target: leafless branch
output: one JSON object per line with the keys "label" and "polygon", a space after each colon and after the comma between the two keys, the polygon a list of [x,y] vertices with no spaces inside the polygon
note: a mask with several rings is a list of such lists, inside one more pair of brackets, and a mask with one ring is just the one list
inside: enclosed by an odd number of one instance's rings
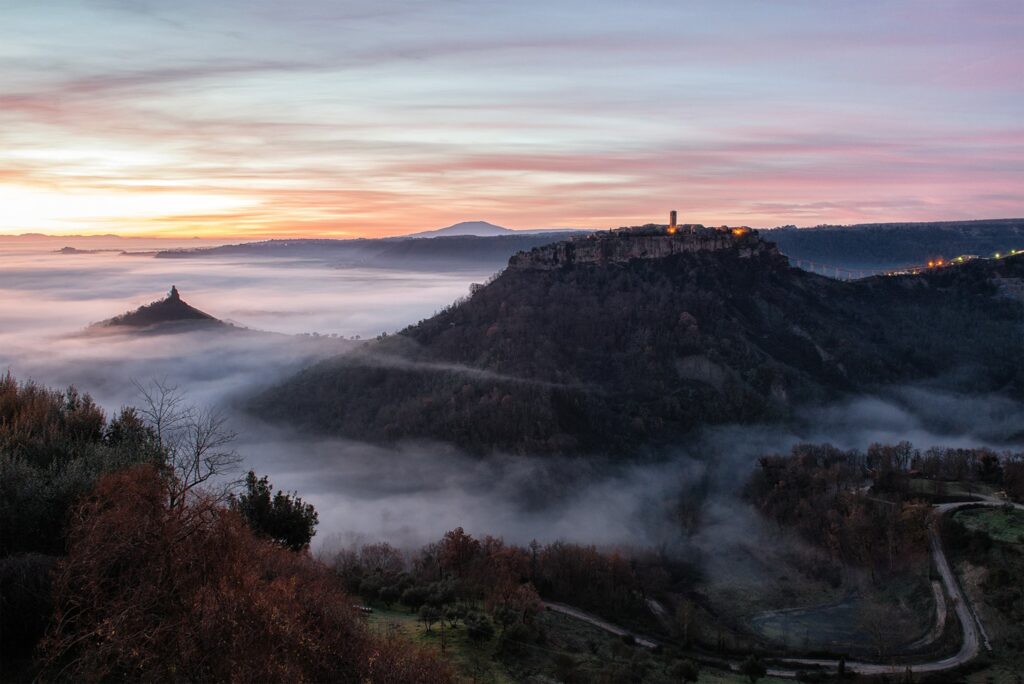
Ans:
{"label": "leafless branch", "polygon": [[137,410],[156,434],[160,444],[165,466],[171,475],[169,486],[170,505],[174,507],[185,502],[191,494],[200,491],[220,499],[226,498],[238,481],[226,479],[226,475],[234,470],[241,458],[230,446],[237,435],[227,427],[226,417],[218,411],[187,405],[183,392],[165,380],[153,380],[147,385],[135,382],[143,405]]}

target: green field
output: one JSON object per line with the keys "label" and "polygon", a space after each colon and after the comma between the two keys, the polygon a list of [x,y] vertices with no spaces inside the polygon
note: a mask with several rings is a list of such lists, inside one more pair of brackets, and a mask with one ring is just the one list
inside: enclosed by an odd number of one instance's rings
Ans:
{"label": "green field", "polygon": [[[555,612],[546,611],[537,618],[542,637],[540,643],[518,644],[513,649],[501,648],[497,639],[482,645],[471,643],[463,626],[445,630],[445,649],[442,656],[455,667],[461,681],[500,684],[535,681],[614,682],[635,680],[657,684],[677,681],[669,672],[678,659],[670,653],[655,653],[643,648],[624,644],[622,640],[583,622]],[[367,619],[371,629],[383,634],[397,632],[441,655],[441,630],[436,624],[427,632],[415,616],[402,610],[376,609]],[[699,680],[700,684],[740,684],[748,680],[738,675],[703,666]],[[766,677],[759,681],[765,684],[782,684],[793,680]]]}
{"label": "green field", "polygon": [[988,508],[969,509],[955,513],[955,519],[969,529],[984,531],[994,540],[1005,543],[1014,544],[1024,544],[1024,511],[1008,507],[1004,508]]}

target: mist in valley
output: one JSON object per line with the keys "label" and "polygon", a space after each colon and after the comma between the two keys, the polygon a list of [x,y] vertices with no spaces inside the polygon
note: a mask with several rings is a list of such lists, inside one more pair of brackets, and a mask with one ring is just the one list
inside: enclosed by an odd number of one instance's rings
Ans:
{"label": "mist in valley", "polygon": [[[466,295],[470,284],[487,279],[487,272],[436,273],[334,267],[326,263],[276,259],[166,259],[116,253],[54,254],[50,245],[4,252],[0,282],[0,368],[56,388],[73,384],[90,393],[109,413],[140,400],[132,383],[160,379],[180,388],[192,402],[226,412],[245,469],[269,476],[275,487],[295,491],[318,508],[320,523],[313,548],[324,553],[355,543],[385,540],[404,548],[421,545],[460,525],[473,535],[500,535],[512,542],[568,540],[605,545],[660,548],[702,557],[711,566],[731,548],[748,548],[765,534],[764,524],[738,494],[743,482],[761,454],[786,451],[798,442],[830,442],[843,449],[865,449],[870,443],[909,440],[921,449],[935,445],[1021,447],[1024,407],[1000,397],[956,397],[918,385],[803,411],[790,426],[723,426],[704,430],[656,461],[627,458],[615,461],[497,454],[482,459],[445,444],[410,442],[388,447],[332,438],[322,438],[260,423],[242,411],[247,397],[311,362],[357,348],[355,340],[401,329]],[[250,331],[188,332],[170,335],[82,334],[86,326],[162,297],[173,283],[189,304]],[[680,522],[680,500],[698,511],[699,525],[689,530]]]}

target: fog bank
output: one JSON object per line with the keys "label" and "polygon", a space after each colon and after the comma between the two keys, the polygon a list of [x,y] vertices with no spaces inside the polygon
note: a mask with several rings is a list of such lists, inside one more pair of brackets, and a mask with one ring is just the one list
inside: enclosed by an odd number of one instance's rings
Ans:
{"label": "fog bank", "polygon": [[[161,378],[179,386],[195,402],[227,410],[247,467],[269,476],[276,487],[298,491],[321,515],[316,546],[330,548],[363,539],[413,546],[438,538],[444,531],[460,525],[472,533],[500,535],[519,543],[565,539],[602,544],[704,547],[747,536],[758,522],[735,493],[759,456],[803,441],[830,442],[842,448],[866,448],[870,443],[908,440],[918,445],[1021,447],[1024,407],[1001,397],[961,397],[919,386],[892,388],[873,397],[860,397],[804,411],[791,426],[719,426],[693,435],[660,461],[607,463],[588,459],[495,455],[487,460],[469,456],[446,444],[410,443],[389,447],[312,436],[258,423],[240,412],[242,401],[254,391],[319,358],[348,351],[359,343],[344,339],[289,336],[298,333],[370,337],[384,331],[394,331],[427,316],[466,293],[470,283],[483,281],[489,273],[439,273],[344,268],[298,260],[162,259],[106,253],[59,255],[40,248],[4,251],[0,248],[0,369],[53,386],[79,385],[110,411],[138,401],[131,381]],[[173,283],[191,305],[238,325],[277,334],[193,332],[173,335],[80,335],[84,326],[160,298]],[[685,539],[674,508],[686,499],[701,500],[703,527],[695,537]]]}

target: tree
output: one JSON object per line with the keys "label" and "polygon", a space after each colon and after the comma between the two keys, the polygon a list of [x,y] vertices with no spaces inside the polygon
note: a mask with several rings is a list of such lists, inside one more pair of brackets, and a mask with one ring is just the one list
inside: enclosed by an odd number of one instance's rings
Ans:
{"label": "tree", "polygon": [[689,600],[684,599],[680,605],[676,609],[672,626],[673,635],[678,637],[684,645],[688,646],[692,641],[694,629],[694,604]]}
{"label": "tree", "polygon": [[271,486],[266,476],[258,479],[252,470],[246,475],[244,492],[236,497],[232,496],[231,503],[232,508],[238,511],[255,532],[295,551],[306,549],[315,533],[315,528],[318,523],[318,515],[312,505],[306,503],[295,493],[287,494],[279,491],[271,497]]}
{"label": "tree", "polygon": [[763,662],[758,658],[756,654],[750,654],[741,664],[739,669],[740,673],[747,677],[752,684],[756,684],[756,682],[767,674],[767,669]]}
{"label": "tree", "polygon": [[187,404],[183,393],[165,380],[153,380],[147,385],[135,382],[142,404],[137,411],[155,435],[161,450],[164,467],[169,475],[167,492],[171,506],[183,505],[189,497],[201,491],[219,501],[227,500],[237,481],[228,481],[223,476],[233,470],[242,459],[230,446],[237,435],[227,427],[227,418],[219,411],[201,408]]}
{"label": "tree", "polygon": [[560,682],[576,682],[579,675],[579,663],[570,653],[555,653],[552,659],[555,678]]}
{"label": "tree", "polygon": [[379,600],[384,604],[386,608],[390,608],[392,604],[398,600],[401,593],[396,585],[389,585],[380,589],[378,596]]}
{"label": "tree", "polygon": [[420,607],[418,614],[420,619],[425,624],[426,631],[430,631],[433,624],[437,623],[442,617],[441,611],[436,607],[429,605],[424,605]]}
{"label": "tree", "polygon": [[131,409],[125,409],[108,424],[104,413],[88,395],[71,387],[64,391],[52,390],[29,381],[20,383],[8,372],[0,374],[0,555],[23,552],[38,552],[58,556],[65,552],[66,530],[69,513],[78,500],[89,492],[102,475],[140,462],[154,462],[160,458],[154,439],[138,426]]}
{"label": "tree", "polygon": [[1007,458],[1003,465],[1003,477],[1005,489],[1008,497],[1013,501],[1024,502],[1024,460],[1019,455],[1015,458]]}
{"label": "tree", "polygon": [[402,604],[410,608],[412,612],[418,611],[426,602],[429,595],[429,588],[420,585],[407,588],[402,592],[400,600]]}
{"label": "tree", "polygon": [[858,610],[858,626],[870,639],[878,657],[882,658],[888,655],[890,649],[901,642],[912,629],[912,622],[904,611],[897,606],[878,600],[863,603]]}
{"label": "tree", "polygon": [[463,527],[459,527],[446,533],[440,543],[440,561],[443,568],[450,571],[457,577],[462,578],[468,570],[469,566],[480,550],[480,542],[464,532]]}
{"label": "tree", "polygon": [[495,632],[493,624],[487,616],[481,613],[473,612],[466,616],[464,621],[469,639],[475,644],[479,645],[488,641],[493,638]]}
{"label": "tree", "polygon": [[460,620],[464,621],[467,615],[467,611],[464,605],[456,603],[457,604],[445,606],[442,611],[443,617],[453,629],[457,627]]}
{"label": "tree", "polygon": [[700,670],[698,665],[693,660],[683,660],[676,664],[672,669],[672,676],[680,679],[684,682],[698,682]]}

